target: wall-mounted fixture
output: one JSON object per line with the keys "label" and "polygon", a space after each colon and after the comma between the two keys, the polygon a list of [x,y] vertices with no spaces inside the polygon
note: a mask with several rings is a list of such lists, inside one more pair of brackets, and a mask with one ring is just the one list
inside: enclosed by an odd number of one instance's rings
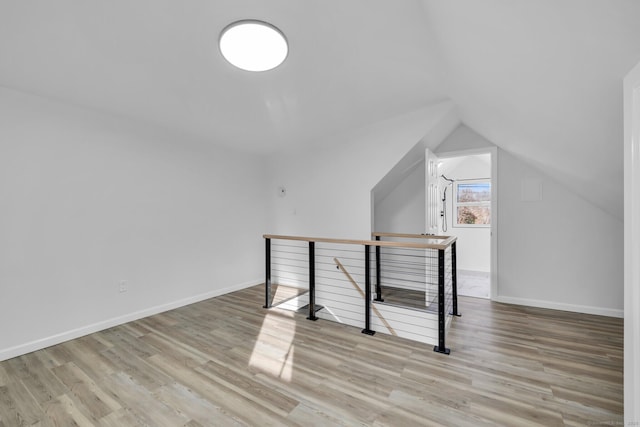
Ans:
{"label": "wall-mounted fixture", "polygon": [[257,72],[270,70],[282,64],[288,55],[288,43],[283,33],[277,28],[269,23],[257,20],[242,20],[230,24],[222,30],[219,41],[220,52],[227,61],[240,69]]}

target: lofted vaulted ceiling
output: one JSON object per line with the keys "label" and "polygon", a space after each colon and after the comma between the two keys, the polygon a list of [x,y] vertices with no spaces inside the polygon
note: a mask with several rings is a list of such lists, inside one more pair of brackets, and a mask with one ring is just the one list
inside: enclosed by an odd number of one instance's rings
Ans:
{"label": "lofted vaulted ceiling", "polygon": [[[435,79],[423,9],[420,1],[353,0],[347,1],[307,0],[303,1],[283,0],[120,0],[98,1],[74,0],[0,0],[0,84],[14,88],[152,123],[216,143],[256,152],[267,152],[310,143],[330,135],[412,111],[447,97]],[[227,63],[218,50],[219,33],[229,24],[242,19],[257,19],[269,22],[282,30],[290,44],[289,56],[283,65],[269,72],[253,73],[239,70]]]}
{"label": "lofted vaulted ceiling", "polygon": [[577,193],[617,217],[622,219],[623,203],[623,157],[622,78],[640,59],[640,0],[424,0],[428,28],[432,30],[439,49],[438,63],[443,67],[447,94],[457,105],[463,122],[500,147],[528,161]]}
{"label": "lofted vaulted ceiling", "polygon": [[[327,142],[331,135],[407,113],[450,97],[457,106],[463,122],[504,149],[531,162],[557,180],[614,215],[622,218],[622,77],[640,58],[640,0],[304,0],[136,0],[89,1],[83,0],[0,0],[0,85],[129,118],[182,133],[187,136],[255,153],[269,153],[288,148]],[[288,37],[291,52],[283,65],[271,72],[251,73],[234,69],[221,56],[216,45],[221,30],[233,21],[250,18],[264,20],[278,26]]]}

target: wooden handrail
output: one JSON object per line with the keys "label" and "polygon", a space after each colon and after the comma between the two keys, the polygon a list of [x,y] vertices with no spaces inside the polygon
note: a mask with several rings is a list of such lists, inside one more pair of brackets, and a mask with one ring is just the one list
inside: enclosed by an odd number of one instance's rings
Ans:
{"label": "wooden handrail", "polygon": [[432,239],[441,240],[447,239],[451,236],[441,236],[437,235],[419,234],[399,233],[379,232],[372,232],[371,234],[373,238],[378,236],[383,237],[390,237],[405,238],[428,239]]}
{"label": "wooden handrail", "polygon": [[[277,235],[265,234],[262,238],[277,240],[285,240],[343,244],[364,245],[386,247],[394,247],[418,249],[446,249],[458,239],[454,236],[423,236],[435,240],[442,240],[441,242],[435,243],[394,242],[390,241],[341,239],[331,238],[323,238],[296,236]],[[409,236],[422,236],[420,235],[406,235]],[[400,237],[398,234],[394,237]]]}
{"label": "wooden handrail", "polygon": [[454,236],[443,236],[437,235],[419,234],[399,233],[379,232],[374,232],[371,234],[373,238],[380,237],[402,238],[415,239],[441,240],[439,249],[444,249],[448,247],[458,239]]}
{"label": "wooden handrail", "polygon": [[[346,276],[352,285],[357,291],[363,299],[366,299],[365,293],[363,291],[346,269],[345,269],[343,265],[338,259],[334,257],[334,261],[338,267]],[[397,333],[395,331],[374,305],[371,307],[376,315],[384,325],[389,331],[391,335],[397,336]]]}

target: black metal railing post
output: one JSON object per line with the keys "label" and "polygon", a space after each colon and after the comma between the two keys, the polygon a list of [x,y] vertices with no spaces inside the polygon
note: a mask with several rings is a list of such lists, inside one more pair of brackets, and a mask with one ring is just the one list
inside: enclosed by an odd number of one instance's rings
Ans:
{"label": "black metal railing post", "polygon": [[438,252],[438,345],[434,347],[434,351],[445,354],[450,354],[450,349],[446,348],[445,343],[446,324],[445,307],[445,249],[439,249]]}
{"label": "black metal railing post", "polygon": [[315,315],[315,242],[309,240],[309,316],[306,318],[314,321],[318,319]]}
{"label": "black metal railing post", "polygon": [[263,308],[271,308],[271,239],[267,238],[265,240],[265,304]]}
{"label": "black metal railing post", "polygon": [[362,331],[362,333],[370,335],[374,335],[376,332],[370,329],[370,313],[371,291],[370,263],[370,246],[365,244],[365,327]]}
{"label": "black metal railing post", "polygon": [[456,242],[453,242],[451,246],[451,257],[452,279],[452,311],[453,312],[449,313],[460,318],[461,314],[458,310],[457,282],[457,270],[456,247]]}
{"label": "black metal railing post", "polygon": [[[381,279],[381,259],[380,261],[381,253],[381,247],[377,244],[375,249],[376,253],[376,296],[375,301],[384,302],[384,299],[382,298]],[[377,241],[381,241],[380,236],[376,236],[375,239]]]}

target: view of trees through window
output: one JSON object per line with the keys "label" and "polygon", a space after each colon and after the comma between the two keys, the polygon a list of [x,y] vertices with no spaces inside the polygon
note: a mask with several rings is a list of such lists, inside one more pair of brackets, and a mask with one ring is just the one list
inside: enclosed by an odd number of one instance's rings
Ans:
{"label": "view of trees through window", "polygon": [[491,185],[489,181],[474,180],[474,181],[456,183],[456,225],[489,225],[491,217]]}

